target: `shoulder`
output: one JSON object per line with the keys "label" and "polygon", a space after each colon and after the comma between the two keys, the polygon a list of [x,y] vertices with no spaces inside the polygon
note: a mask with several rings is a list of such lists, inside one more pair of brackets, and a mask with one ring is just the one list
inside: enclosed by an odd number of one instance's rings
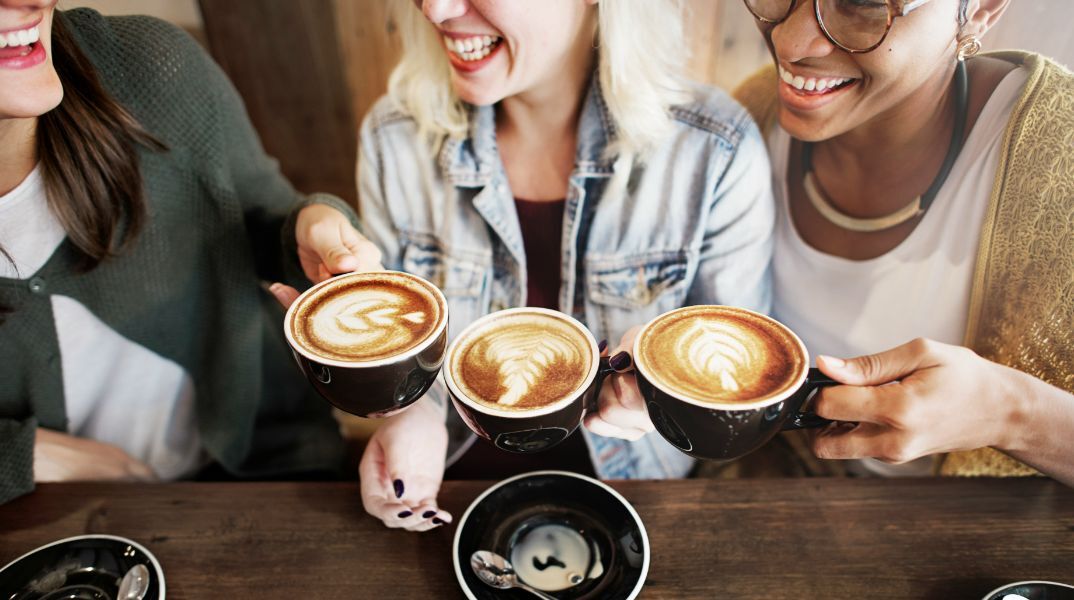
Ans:
{"label": "shoulder", "polygon": [[733,93],[734,98],[744,106],[749,112],[762,131],[768,131],[775,121],[777,115],[778,103],[777,89],[778,83],[778,75],[773,65],[767,65],[749,76],[736,87]]}
{"label": "shoulder", "polygon": [[103,85],[148,129],[167,138],[178,121],[212,113],[214,107],[234,92],[229,83],[203,48],[181,29],[159,19],[143,16],[105,17],[93,10],[81,8],[58,12],[82,51],[94,66]]}
{"label": "shoulder", "polygon": [[693,82],[689,89],[690,101],[671,107],[672,118],[681,126],[707,136],[713,136],[733,146],[737,146],[742,140],[756,129],[754,122],[747,110],[722,89]]}
{"label": "shoulder", "polygon": [[361,127],[362,135],[378,133],[387,129],[403,129],[416,132],[417,128],[416,121],[401,105],[396,99],[389,94],[385,94],[376,101],[363,118]]}
{"label": "shoulder", "polygon": [[106,84],[135,87],[145,85],[153,86],[176,80],[192,71],[196,72],[211,60],[200,46],[191,37],[178,27],[156,18],[144,16],[106,17],[91,9],[81,8],[61,12],[61,17],[74,36],[80,48],[94,64]]}

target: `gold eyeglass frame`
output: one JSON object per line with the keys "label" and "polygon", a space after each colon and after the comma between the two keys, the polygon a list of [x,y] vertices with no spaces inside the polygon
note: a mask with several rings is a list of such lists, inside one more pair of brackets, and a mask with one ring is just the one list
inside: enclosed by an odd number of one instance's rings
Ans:
{"label": "gold eyeglass frame", "polygon": [[[837,41],[828,30],[821,13],[820,6],[820,0],[813,0],[814,16],[821,31],[832,44],[844,51],[853,54],[868,53],[882,45],[890,31],[896,17],[905,16],[932,0],[885,0],[888,15],[886,29],[878,42],[865,49],[852,49]],[[799,0],[790,0],[786,14],[777,19],[772,19],[761,16],[751,7],[749,0],[743,0],[748,11],[761,22],[773,26],[783,22],[792,14],[799,4]]]}

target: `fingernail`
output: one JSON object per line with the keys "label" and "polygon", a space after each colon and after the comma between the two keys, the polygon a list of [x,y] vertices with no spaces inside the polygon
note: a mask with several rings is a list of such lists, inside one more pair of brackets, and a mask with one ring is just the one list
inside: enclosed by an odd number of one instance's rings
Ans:
{"label": "fingernail", "polygon": [[275,294],[276,293],[282,288],[282,284],[278,283],[274,283],[269,286],[269,291]]}
{"label": "fingernail", "polygon": [[422,515],[422,517],[427,519],[428,518],[435,516],[437,514],[435,510],[431,510],[424,512]]}
{"label": "fingernail", "polygon": [[444,521],[439,518],[434,518],[433,517],[432,522],[437,525],[441,525],[445,523],[445,521]]}
{"label": "fingernail", "polygon": [[621,351],[609,360],[609,364],[614,370],[619,371],[626,370],[631,366],[632,360],[628,352],[624,351]]}
{"label": "fingernail", "polygon": [[394,491],[397,498],[401,498],[404,493],[404,485],[401,479],[396,479],[393,483]]}
{"label": "fingernail", "polygon": [[607,340],[601,340],[598,345],[599,354],[600,353],[602,354],[606,351],[608,344]]}
{"label": "fingernail", "polygon": [[397,514],[397,516],[401,519],[409,517],[413,514],[411,511],[403,511]]}
{"label": "fingernail", "polygon": [[837,368],[841,368],[847,365],[843,359],[826,355],[820,355],[820,358],[827,364],[832,367]]}

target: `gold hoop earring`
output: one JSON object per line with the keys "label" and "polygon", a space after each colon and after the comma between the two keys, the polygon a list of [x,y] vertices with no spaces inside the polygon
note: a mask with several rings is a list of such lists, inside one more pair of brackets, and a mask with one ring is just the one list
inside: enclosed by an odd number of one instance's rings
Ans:
{"label": "gold hoop earring", "polygon": [[957,61],[963,61],[977,55],[980,51],[982,47],[981,43],[978,37],[974,35],[969,35],[958,41],[957,50]]}

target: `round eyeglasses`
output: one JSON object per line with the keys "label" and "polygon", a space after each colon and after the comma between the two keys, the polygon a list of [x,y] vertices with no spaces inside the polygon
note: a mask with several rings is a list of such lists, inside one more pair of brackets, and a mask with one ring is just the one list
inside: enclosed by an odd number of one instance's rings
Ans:
{"label": "round eyeglasses", "polygon": [[[865,53],[874,50],[882,44],[891,28],[895,18],[907,15],[931,0],[813,0],[814,14],[821,31],[836,46],[849,53]],[[759,21],[771,25],[779,24],[789,17],[800,0],[744,0],[746,7]]]}

